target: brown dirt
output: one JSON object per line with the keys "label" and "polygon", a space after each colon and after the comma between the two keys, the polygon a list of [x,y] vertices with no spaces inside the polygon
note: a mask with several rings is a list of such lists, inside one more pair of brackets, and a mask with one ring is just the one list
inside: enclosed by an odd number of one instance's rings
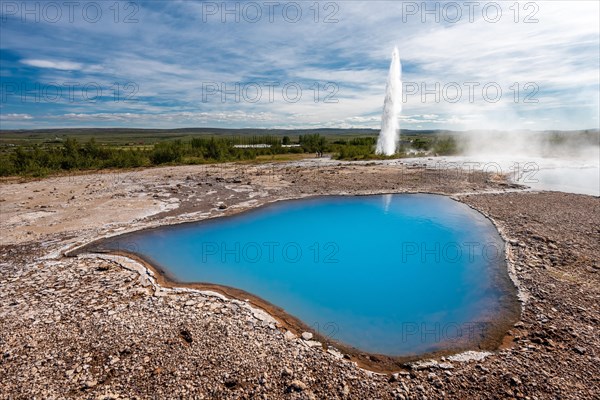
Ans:
{"label": "brown dirt", "polygon": [[[0,398],[357,398],[594,398],[600,382],[600,342],[597,333],[599,322],[600,199],[588,196],[548,192],[520,192],[501,177],[462,173],[442,173],[413,166],[313,161],[262,165],[191,166],[56,178],[31,182],[0,184],[2,244],[0,248],[0,377]],[[416,191],[450,194],[492,218],[510,244],[511,265],[526,298],[520,320],[509,332],[512,341],[482,360],[460,361],[440,356],[433,363],[405,367],[401,373],[391,376],[374,374],[288,333],[244,303],[187,290],[163,290],[141,273],[107,258],[61,257],[64,252],[103,236],[161,225],[202,219],[241,211],[276,200],[326,194],[360,194]]]}

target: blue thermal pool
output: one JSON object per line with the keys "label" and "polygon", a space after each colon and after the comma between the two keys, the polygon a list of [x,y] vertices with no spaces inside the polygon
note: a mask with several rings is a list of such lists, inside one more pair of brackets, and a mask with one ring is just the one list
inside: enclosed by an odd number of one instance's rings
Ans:
{"label": "blue thermal pool", "polygon": [[445,196],[418,194],[363,196],[332,196],[279,202],[236,215],[187,224],[142,231],[113,238],[102,244],[105,249],[128,249],[162,270],[170,280],[178,282],[204,282],[240,289],[281,308],[324,337],[365,352],[396,356],[408,356],[456,348],[473,347],[498,327],[497,321],[514,306],[516,295],[507,273],[503,242],[493,224],[480,213]]}

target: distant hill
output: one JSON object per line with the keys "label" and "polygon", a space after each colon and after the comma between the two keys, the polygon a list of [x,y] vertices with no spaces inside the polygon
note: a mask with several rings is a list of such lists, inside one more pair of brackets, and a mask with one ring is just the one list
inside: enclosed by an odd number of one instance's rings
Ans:
{"label": "distant hill", "polygon": [[[0,130],[0,135],[12,135],[16,134],[25,135],[74,135],[97,136],[106,134],[113,135],[118,134],[135,136],[144,135],[154,136],[155,135],[189,135],[200,134],[223,135],[272,135],[283,136],[287,135],[291,136],[318,133],[324,135],[377,135],[380,129],[362,129],[358,128],[350,129],[326,128],[308,129],[260,129],[248,128],[240,129],[203,127],[201,128],[154,129],[132,128],[64,128],[42,129],[26,129]],[[442,130],[418,130],[402,129],[400,133],[405,135],[418,134],[454,133],[458,131]]]}
{"label": "distant hill", "polygon": [[[335,135],[349,135],[353,136],[362,135],[370,136],[379,134],[379,129],[350,128],[352,129],[327,128],[305,129],[266,129],[244,128],[240,129],[204,127],[191,127],[190,128],[160,129],[128,128],[64,128],[42,129],[20,129],[6,130],[0,129],[0,135],[53,135],[57,136],[66,135],[80,135],[89,136],[112,135],[153,136],[173,135],[177,136],[200,135],[231,135],[235,136],[250,135],[262,135],[293,136],[318,133],[326,136]],[[446,129],[420,130],[401,129],[401,134],[406,135],[441,134],[460,134],[466,132]],[[563,131],[558,130],[542,131],[549,133],[598,133],[600,129],[587,129]]]}

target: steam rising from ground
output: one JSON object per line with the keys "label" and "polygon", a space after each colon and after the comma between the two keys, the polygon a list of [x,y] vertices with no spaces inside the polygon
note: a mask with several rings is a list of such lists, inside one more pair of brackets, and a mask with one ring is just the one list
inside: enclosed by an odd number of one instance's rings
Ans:
{"label": "steam rising from ground", "polygon": [[399,122],[398,118],[402,108],[402,95],[401,72],[401,66],[398,49],[395,46],[392,57],[386,88],[386,94],[384,102],[384,107],[382,117],[382,128],[377,142],[376,153],[389,156],[395,154],[399,140]]}
{"label": "steam rising from ground", "polygon": [[508,175],[515,181],[537,189],[589,194],[600,197],[600,130],[586,130],[579,131],[543,132],[521,131],[508,132],[494,131],[471,131],[457,134],[457,146],[462,156],[446,158],[448,162],[470,164],[469,167],[501,172]]}
{"label": "steam rising from ground", "polygon": [[567,160],[577,160],[582,162],[599,163],[600,138],[598,130],[583,131],[540,132],[528,131],[470,131],[462,133],[457,136],[459,150],[466,156],[487,158],[491,160],[501,158],[521,159],[526,158],[557,158]]}

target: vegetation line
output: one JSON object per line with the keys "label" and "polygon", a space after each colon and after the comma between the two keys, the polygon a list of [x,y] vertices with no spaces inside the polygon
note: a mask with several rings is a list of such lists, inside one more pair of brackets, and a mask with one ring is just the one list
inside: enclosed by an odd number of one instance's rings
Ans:
{"label": "vegetation line", "polygon": [[[327,137],[317,133],[308,133],[293,137],[287,136],[264,135],[223,137],[205,135],[182,139],[153,140],[150,144],[145,141],[119,143],[99,142],[103,137],[92,137],[82,143],[74,136],[50,137],[30,143],[19,139],[2,138],[0,157],[0,176],[25,176],[42,177],[61,172],[106,169],[131,168],[164,165],[183,165],[254,160],[261,158],[286,154],[313,154],[320,156],[330,152],[335,158],[348,160],[381,159],[386,157],[375,155],[376,136],[346,138],[338,136]],[[418,135],[404,139],[396,158],[408,155],[425,155],[431,152],[438,154],[453,154],[456,150],[455,140],[450,136],[445,137],[434,135]]]}

